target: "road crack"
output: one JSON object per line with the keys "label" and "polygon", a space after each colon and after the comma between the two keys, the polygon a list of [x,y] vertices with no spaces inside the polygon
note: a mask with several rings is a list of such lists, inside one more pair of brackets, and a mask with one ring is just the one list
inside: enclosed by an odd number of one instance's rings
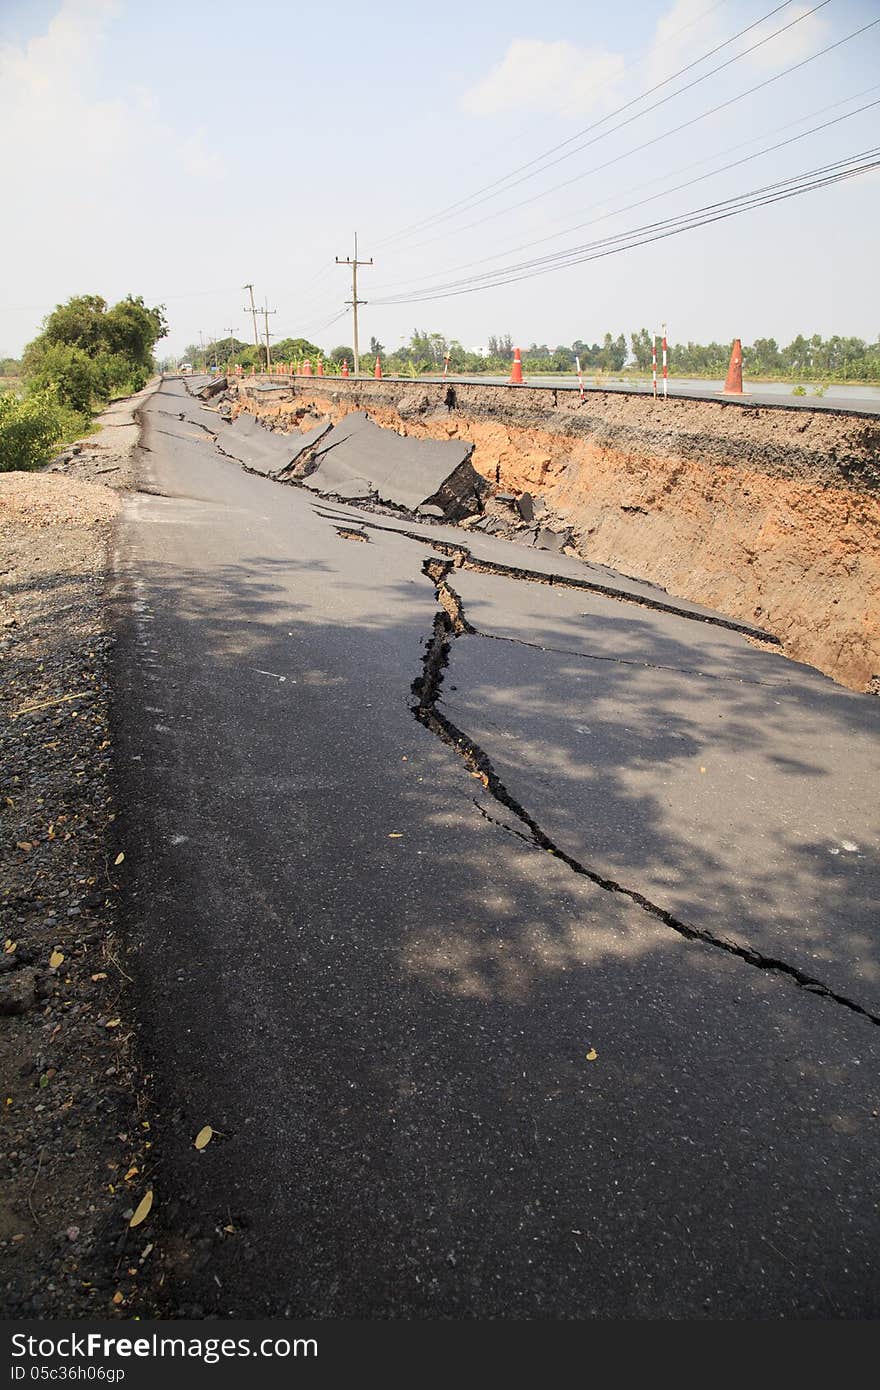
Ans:
{"label": "road crack", "polygon": [[412,684],[412,711],[416,720],[459,755],[471,773],[479,778],[490,795],[525,827],[526,834],[494,819],[475,801],[478,811],[488,820],[520,838],[532,848],[550,854],[578,875],[605,891],[626,899],[679,935],[729,954],[754,968],[780,974],[805,991],[825,999],[880,1025],[880,1017],[791,963],[713,933],[677,917],[639,891],[578,860],[556,843],[502,782],[487,752],[439,710],[444,673],[449,663],[452,644],[460,635],[479,635],[467,619],[462,601],[448,581],[455,562],[428,558],[422,566],[422,573],[433,582],[439,607],[424,652],[422,670]]}

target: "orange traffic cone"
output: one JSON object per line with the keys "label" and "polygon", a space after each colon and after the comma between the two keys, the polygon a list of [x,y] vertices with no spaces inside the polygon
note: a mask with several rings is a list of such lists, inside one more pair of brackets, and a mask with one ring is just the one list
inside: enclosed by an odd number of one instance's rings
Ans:
{"label": "orange traffic cone", "polygon": [[380,358],[377,353],[375,364],[374,373],[374,379],[382,379],[382,371]]}
{"label": "orange traffic cone", "polygon": [[316,375],[320,377],[324,377],[324,369],[323,360],[320,356],[317,361]]}
{"label": "orange traffic cone", "polygon": [[521,357],[521,350],[517,347],[514,351],[514,357],[509,384],[523,384],[523,375]]}
{"label": "orange traffic cone", "polygon": [[311,360],[307,358],[304,362],[302,368],[302,375],[307,376],[312,376]]}
{"label": "orange traffic cone", "polygon": [[741,339],[737,338],[733,344],[727,376],[724,388],[724,393],[737,394],[743,394],[743,378],[742,373],[743,359]]}
{"label": "orange traffic cone", "polygon": [[348,378],[350,374],[347,359],[344,359],[343,361],[341,373],[342,377]]}

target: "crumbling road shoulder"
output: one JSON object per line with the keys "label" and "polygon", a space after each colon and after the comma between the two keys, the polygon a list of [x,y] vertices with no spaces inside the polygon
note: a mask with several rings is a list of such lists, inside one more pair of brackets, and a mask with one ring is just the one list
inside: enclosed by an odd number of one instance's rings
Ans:
{"label": "crumbling road shoulder", "polygon": [[[133,1060],[133,1022],[125,951],[116,934],[116,892],[125,849],[116,842],[111,773],[108,659],[112,639],[104,614],[104,587],[109,535],[120,501],[107,486],[49,474],[10,473],[0,476],[0,918],[0,1061],[2,1124],[0,1135],[0,1284],[6,1316],[129,1316],[140,1307],[149,1236],[128,1229],[127,1216],[149,1186],[150,1120],[144,1089]],[[134,439],[124,445],[111,433],[97,436],[89,457],[128,476]]]}

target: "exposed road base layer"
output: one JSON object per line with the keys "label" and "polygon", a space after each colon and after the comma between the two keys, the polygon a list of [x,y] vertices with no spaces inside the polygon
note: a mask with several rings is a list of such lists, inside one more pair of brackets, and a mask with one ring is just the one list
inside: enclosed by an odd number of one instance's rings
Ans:
{"label": "exposed road base layer", "polygon": [[730,409],[721,402],[642,398],[592,392],[583,403],[575,394],[543,389],[335,380],[321,383],[300,379],[285,392],[261,393],[245,382],[240,389],[246,407],[265,417],[293,423],[307,408],[338,422],[353,410],[367,410],[374,422],[416,438],[465,439],[474,442],[472,465],[503,493],[539,493],[556,519],[571,530],[571,549],[584,558],[645,578],[670,592],[774,632],[789,657],[812,665],[853,689],[877,691],[880,676],[880,423],[855,415],[777,408]]}

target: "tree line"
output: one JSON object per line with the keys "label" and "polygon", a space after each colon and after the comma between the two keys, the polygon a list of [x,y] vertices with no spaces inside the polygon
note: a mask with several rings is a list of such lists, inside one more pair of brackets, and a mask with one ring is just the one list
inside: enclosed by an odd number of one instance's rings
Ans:
{"label": "tree line", "polygon": [[[855,337],[833,336],[826,339],[817,334],[808,337],[799,335],[783,347],[773,338],[759,338],[743,347],[745,372],[753,377],[770,377],[817,381],[855,381],[880,382],[880,337],[873,343]],[[385,375],[409,377],[442,372],[447,361],[450,373],[471,375],[508,375],[515,348],[510,333],[489,336],[484,349],[466,349],[460,341],[440,333],[416,329],[399,347],[390,350],[374,336],[361,354],[361,370],[370,372],[378,355]],[[652,366],[652,334],[644,327],[628,335],[605,333],[600,341],[575,340],[571,345],[531,344],[521,349],[523,365],[530,374],[574,374],[578,360],[584,373],[650,373]],[[731,355],[731,342],[668,342],[668,367],[672,375],[717,378],[725,376]],[[237,362],[246,370],[265,369],[266,348],[228,338],[202,345],[190,344],[184,357],[195,364],[220,369]],[[285,338],[271,345],[272,361],[297,365],[310,358],[313,368],[320,356],[333,371],[345,360],[353,367],[353,348],[343,343],[326,353],[305,338]],[[659,369],[662,344],[658,335],[656,342]]]}

